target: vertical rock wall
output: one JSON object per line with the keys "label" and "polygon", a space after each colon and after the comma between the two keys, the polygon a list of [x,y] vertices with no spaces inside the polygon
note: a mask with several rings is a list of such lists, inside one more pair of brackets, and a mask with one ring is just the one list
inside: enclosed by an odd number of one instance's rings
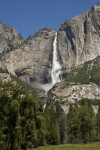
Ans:
{"label": "vertical rock wall", "polygon": [[70,71],[70,68],[74,66],[77,66],[85,62],[93,59],[100,55],[100,3],[98,3],[98,4],[91,8],[89,11],[79,15],[63,23],[60,27],[58,31],[58,49],[60,57],[60,60],[62,64],[63,69],[67,70],[65,71]]}

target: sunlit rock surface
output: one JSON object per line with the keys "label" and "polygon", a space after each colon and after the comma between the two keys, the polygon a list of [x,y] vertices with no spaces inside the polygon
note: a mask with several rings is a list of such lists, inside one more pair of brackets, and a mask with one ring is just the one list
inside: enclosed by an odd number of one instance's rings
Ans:
{"label": "sunlit rock surface", "polygon": [[58,31],[58,49],[60,57],[60,60],[62,64],[62,68],[63,68],[68,72],[70,71],[72,66],[77,66],[85,62],[93,59],[100,55],[100,3],[98,3],[98,4],[91,8],[89,11],[79,15],[63,23],[60,27]]}
{"label": "sunlit rock surface", "polygon": [[70,105],[71,104],[75,104],[76,101],[79,101],[83,99],[83,98],[86,99],[84,98],[95,100],[95,99],[100,100],[100,87],[97,85],[92,83],[90,84],[80,85],[82,84],[76,85],[70,85],[68,86],[64,83],[66,82],[63,82],[56,84],[54,88],[51,91],[49,96],[50,98],[50,104],[52,101],[52,103],[56,101],[59,101],[65,113],[68,113]]}

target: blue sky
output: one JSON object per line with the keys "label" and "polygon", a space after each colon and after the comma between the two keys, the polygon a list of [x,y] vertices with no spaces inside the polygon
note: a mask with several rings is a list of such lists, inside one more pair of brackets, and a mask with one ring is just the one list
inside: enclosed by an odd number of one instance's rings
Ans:
{"label": "blue sky", "polygon": [[90,8],[98,2],[100,2],[100,0],[0,0],[0,21],[5,25],[14,27],[17,31],[19,33],[21,33],[26,39],[30,34],[32,35],[37,31],[42,28],[47,27],[57,30],[61,24],[62,23],[67,20],[79,14],[89,10]]}

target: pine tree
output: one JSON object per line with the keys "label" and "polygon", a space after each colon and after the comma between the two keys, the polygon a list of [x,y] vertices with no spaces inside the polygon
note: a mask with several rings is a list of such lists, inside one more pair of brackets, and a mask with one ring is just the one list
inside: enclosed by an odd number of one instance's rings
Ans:
{"label": "pine tree", "polygon": [[98,140],[100,143],[100,106],[99,104],[98,112],[96,117],[97,119],[97,134]]}

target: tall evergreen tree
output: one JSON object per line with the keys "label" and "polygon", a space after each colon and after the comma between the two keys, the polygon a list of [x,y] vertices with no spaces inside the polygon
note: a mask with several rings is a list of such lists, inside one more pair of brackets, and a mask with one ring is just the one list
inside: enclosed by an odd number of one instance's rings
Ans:
{"label": "tall evergreen tree", "polygon": [[97,116],[96,115],[97,121],[97,136],[99,143],[100,141],[100,104],[99,106]]}

